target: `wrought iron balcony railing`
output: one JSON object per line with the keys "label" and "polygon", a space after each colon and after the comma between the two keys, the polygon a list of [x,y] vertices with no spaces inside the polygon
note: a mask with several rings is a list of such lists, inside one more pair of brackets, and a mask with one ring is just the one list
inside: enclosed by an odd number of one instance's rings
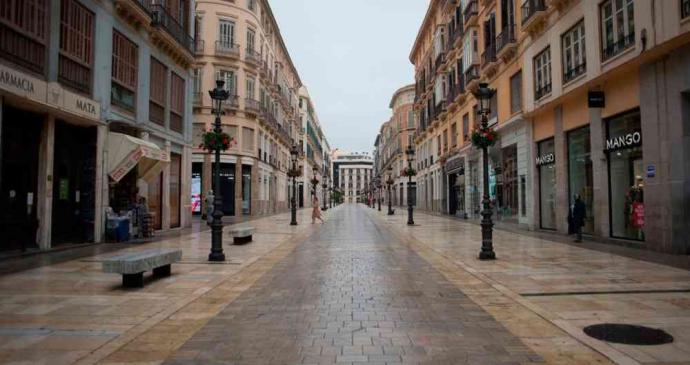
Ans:
{"label": "wrought iron balcony railing", "polygon": [[635,33],[630,33],[625,35],[617,41],[615,42],[605,44],[602,54],[603,54],[603,60],[606,60],[620,53],[625,50],[634,45],[635,41]]}
{"label": "wrought iron balcony railing", "polygon": [[535,100],[538,100],[545,96],[551,92],[551,83],[547,83],[549,84],[545,84],[535,90]]}
{"label": "wrought iron balcony railing", "polygon": [[200,39],[195,39],[194,44],[194,51],[195,55],[203,55],[205,47],[205,41]]}
{"label": "wrought iron balcony railing", "polygon": [[496,50],[497,54],[501,52],[507,45],[514,44],[516,41],[515,32],[515,28],[514,24],[510,24],[509,26],[505,27],[502,31],[496,38]]}
{"label": "wrought iron balcony railing", "polygon": [[564,83],[566,83],[574,79],[578,76],[586,72],[586,62],[582,61],[580,64],[572,66],[571,68],[565,70],[564,73],[563,80],[564,78]]}
{"label": "wrought iron balcony railing", "polygon": [[477,0],[470,0],[463,11],[464,17],[464,23],[469,23],[471,18],[478,15],[478,7]]}
{"label": "wrought iron balcony railing", "polygon": [[189,35],[181,24],[179,24],[175,17],[170,14],[163,4],[151,4],[152,25],[157,26],[161,26],[182,46],[191,53],[194,51],[194,39]]}
{"label": "wrought iron balcony railing", "polygon": [[522,12],[522,25],[525,25],[537,12],[546,10],[545,3],[544,5],[544,0],[526,0],[524,4],[523,4],[521,8]]}
{"label": "wrought iron balcony railing", "polygon": [[215,47],[216,55],[228,57],[239,58],[240,52],[240,48],[238,44],[235,44],[228,40],[215,41]]}

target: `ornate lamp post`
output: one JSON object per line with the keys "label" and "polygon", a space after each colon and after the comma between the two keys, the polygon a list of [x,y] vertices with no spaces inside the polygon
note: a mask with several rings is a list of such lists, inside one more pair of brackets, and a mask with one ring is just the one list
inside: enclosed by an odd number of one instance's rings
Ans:
{"label": "ornate lamp post", "polygon": [[291,220],[290,225],[294,226],[298,224],[296,216],[297,210],[297,202],[296,197],[297,193],[296,182],[296,177],[300,175],[300,171],[297,165],[297,161],[299,153],[299,150],[297,145],[293,143],[293,144],[290,150],[291,160],[292,165],[288,175],[292,178],[292,186],[291,209]]}
{"label": "ornate lamp post", "polygon": [[[332,209],[333,207],[333,188],[331,185],[329,188],[329,209]],[[332,185],[332,182],[331,183]]]}
{"label": "ornate lamp post", "polygon": [[387,170],[388,172],[387,180],[386,182],[388,193],[387,198],[388,196],[388,215],[394,215],[394,213],[392,209],[392,201],[391,192],[392,186],[394,182],[392,177],[392,173],[393,169],[390,165]]}
{"label": "ornate lamp post", "polygon": [[413,168],[414,154],[415,154],[414,149],[410,144],[406,150],[408,167],[404,175],[408,176],[407,191],[408,218],[407,225],[414,225],[413,214],[413,207],[412,184],[412,178],[416,173]]}
{"label": "ornate lamp post", "polygon": [[[211,224],[212,232],[212,242],[211,251],[209,255],[209,261],[225,261],[225,257],[222,245],[222,232],[223,226],[222,219],[223,215],[222,208],[222,202],[220,184],[220,156],[221,148],[216,143],[213,152],[215,153],[214,186],[213,188],[215,197],[214,200],[214,207],[212,215],[213,219]],[[213,132],[217,134],[222,133],[221,123],[222,103],[229,98],[229,92],[224,89],[224,80],[217,80],[215,89],[209,91],[209,95],[213,101],[213,111],[215,115],[214,127]]]}
{"label": "ornate lamp post", "polygon": [[321,206],[322,211],[326,211],[328,209],[326,200],[327,198],[327,179],[328,177],[324,167],[324,170],[322,174],[322,185],[321,183],[323,199],[322,200],[322,208]]}
{"label": "ornate lamp post", "polygon": [[[496,256],[493,250],[492,239],[492,231],[493,223],[491,218],[492,211],[489,193],[488,148],[489,144],[483,142],[481,145],[482,154],[483,176],[483,198],[482,202],[483,208],[481,214],[483,218],[481,222],[482,236],[482,245],[479,257],[480,260],[494,260]],[[487,83],[480,83],[478,89],[474,94],[475,98],[480,101],[480,108],[479,113],[481,116],[481,124],[479,130],[474,132],[482,135],[488,135],[490,131],[488,125],[488,115],[490,114],[491,100],[496,90],[489,88]]]}
{"label": "ornate lamp post", "polygon": [[313,202],[313,198],[316,197],[317,188],[319,181],[316,176],[318,169],[316,165],[314,165],[312,170],[313,174],[313,177],[311,181],[312,187],[312,200]]}
{"label": "ornate lamp post", "polygon": [[376,191],[378,206],[378,211],[381,211],[381,191],[382,187],[381,178],[379,175],[376,180]]}

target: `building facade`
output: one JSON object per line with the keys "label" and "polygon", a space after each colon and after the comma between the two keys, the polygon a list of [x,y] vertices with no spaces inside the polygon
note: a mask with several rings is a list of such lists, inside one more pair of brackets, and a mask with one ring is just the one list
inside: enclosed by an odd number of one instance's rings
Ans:
{"label": "building facade", "polygon": [[[212,101],[207,91],[214,88],[217,80],[223,80],[231,95],[223,107],[225,115],[221,118],[224,131],[232,137],[231,148],[221,155],[221,192],[224,214],[230,216],[270,214],[287,210],[290,192],[287,172],[290,167],[290,148],[294,142],[300,140],[299,93],[302,84],[282,38],[268,1],[264,0],[250,0],[226,3],[197,0],[195,59],[193,68],[194,80],[194,145],[199,146],[202,132],[212,129]],[[192,175],[197,214],[202,214],[204,197],[212,185],[212,156],[204,150],[196,148],[193,154]]]}
{"label": "building facade", "polygon": [[[306,87],[301,87],[299,96],[300,98],[299,104],[301,125],[300,136],[300,146],[301,154],[300,163],[302,174],[299,179],[298,192],[298,207],[311,207],[314,194],[322,204],[324,200],[329,198],[329,192],[331,171],[330,160],[330,147],[324,133],[318,118],[312,98],[310,97]],[[319,181],[315,186],[312,182],[314,178]]]}
{"label": "building facade", "polygon": [[350,203],[365,202],[366,197],[365,190],[369,188],[373,180],[373,159],[366,153],[350,153],[342,151],[335,151],[332,155],[333,186],[337,188],[342,194],[343,202]]}
{"label": "building facade", "polygon": [[[416,131],[416,124],[414,112],[415,85],[411,84],[398,89],[393,95],[389,104],[392,114],[391,119],[382,125],[375,144],[374,161],[374,175],[381,178],[384,192],[383,198],[387,203],[388,197],[388,187],[386,183],[389,179],[389,174],[393,183],[391,187],[391,204],[405,206],[407,202],[407,186],[408,178],[404,176],[404,172],[408,165],[407,158],[405,152],[409,145],[414,146],[414,139]],[[412,177],[414,182],[417,177]]]}
{"label": "building facade", "polygon": [[189,179],[191,128],[191,87],[190,67],[193,60],[192,39],[194,1],[174,0],[163,4],[142,0],[119,0],[104,2],[85,0],[11,0],[0,3],[0,142],[1,229],[0,250],[36,248],[47,249],[61,244],[103,241],[106,229],[106,211],[110,208],[116,212],[127,211],[143,199],[152,215],[154,229],[161,230],[187,226],[190,222],[190,192]]}
{"label": "building facade", "polygon": [[415,105],[420,121],[416,140],[420,175],[418,196],[426,209],[477,218],[482,191],[481,157],[469,141],[472,129],[477,125],[477,102],[472,94],[481,80],[497,91],[491,102],[490,124],[501,137],[489,151],[490,193],[498,221],[514,222],[526,228],[567,232],[567,213],[577,195],[585,201],[588,212],[584,231],[592,236],[661,251],[688,254],[690,247],[688,240],[688,162],[678,149],[686,149],[688,79],[687,60],[690,24],[690,2],[684,0],[659,2],[639,0],[613,1],[538,0],[454,1],[432,1],[409,58],[416,68],[417,100]]}

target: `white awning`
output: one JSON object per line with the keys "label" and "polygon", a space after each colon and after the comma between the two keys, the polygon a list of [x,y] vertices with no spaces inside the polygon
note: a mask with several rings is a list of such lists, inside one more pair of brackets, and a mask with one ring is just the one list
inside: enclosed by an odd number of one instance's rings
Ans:
{"label": "white awning", "polygon": [[139,178],[147,180],[161,171],[165,164],[170,162],[170,155],[153,143],[134,137],[119,133],[109,132],[108,141],[108,167],[109,175],[115,182],[119,182],[122,178],[138,164],[139,166]]}

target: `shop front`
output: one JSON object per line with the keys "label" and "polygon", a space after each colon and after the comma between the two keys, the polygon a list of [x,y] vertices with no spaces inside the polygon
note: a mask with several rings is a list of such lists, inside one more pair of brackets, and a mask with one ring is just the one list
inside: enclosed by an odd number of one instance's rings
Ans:
{"label": "shop front", "polygon": [[556,182],[555,153],[555,143],[553,138],[551,138],[537,143],[537,157],[535,161],[538,173],[539,205],[539,226],[541,229],[556,230],[556,190],[557,186]]}
{"label": "shop front", "polygon": [[606,137],[605,144],[605,150],[608,160],[610,229],[611,237],[641,241],[645,240],[644,229],[645,213],[644,206],[644,168],[642,148],[641,120],[639,110],[632,110],[605,120]]}
{"label": "shop front", "polygon": [[593,166],[591,156],[590,126],[589,125],[567,132],[566,136],[568,157],[567,156],[568,172],[568,207],[572,207],[575,202],[575,197],[578,195],[585,204],[586,212],[586,217],[582,228],[582,232],[588,234],[594,234],[595,226],[594,215],[595,217],[593,178]]}
{"label": "shop front", "polygon": [[448,159],[445,166],[448,192],[448,214],[464,218],[466,216],[465,209],[465,175],[464,156],[457,155]]}

